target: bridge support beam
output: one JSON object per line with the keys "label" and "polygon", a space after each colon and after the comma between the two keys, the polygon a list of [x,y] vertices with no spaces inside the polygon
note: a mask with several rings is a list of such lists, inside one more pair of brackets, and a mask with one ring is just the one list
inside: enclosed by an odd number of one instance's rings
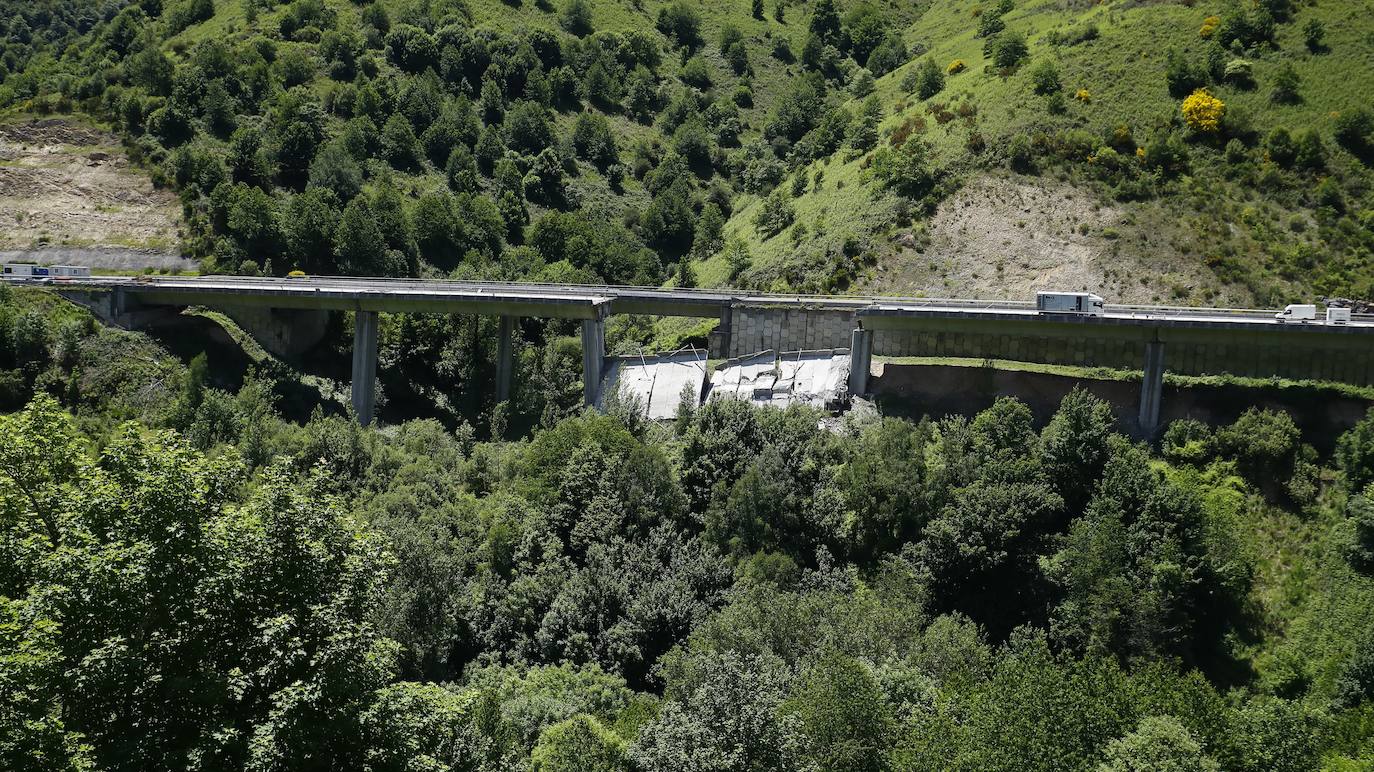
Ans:
{"label": "bridge support beam", "polygon": [[357,311],[355,317],[355,330],[352,357],[352,405],[357,421],[365,427],[374,420],[376,395],[376,372],[378,353],[378,314],[374,311]]}
{"label": "bridge support beam", "polygon": [[504,402],[509,400],[510,396],[513,368],[513,334],[518,317],[502,315],[499,319],[499,325],[497,346],[496,379],[496,402]]}
{"label": "bridge support beam", "polygon": [[583,319],[582,332],[584,406],[594,406],[601,381],[604,358],[604,319]]}
{"label": "bridge support beam", "polygon": [[1158,431],[1160,419],[1164,370],[1164,344],[1161,340],[1147,342],[1140,403],[1139,426],[1142,433],[1148,438],[1153,438]]}
{"label": "bridge support beam", "polygon": [[857,327],[852,331],[850,353],[851,359],[848,388],[851,396],[864,394],[868,393],[868,383],[870,375],[873,345],[873,331]]}

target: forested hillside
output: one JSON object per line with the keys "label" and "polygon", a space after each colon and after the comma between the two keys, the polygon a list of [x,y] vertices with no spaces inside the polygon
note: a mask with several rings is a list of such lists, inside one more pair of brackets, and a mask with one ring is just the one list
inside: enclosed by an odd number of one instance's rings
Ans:
{"label": "forested hillside", "polygon": [[1075,391],[1044,427],[1010,398],[977,416],[910,421],[869,416],[835,424],[811,409],[773,410],[715,401],[669,425],[646,424],[630,406],[566,418],[515,442],[483,442],[425,419],[377,430],[322,413],[301,424],[279,418],[280,386],[270,372],[249,375],[235,393],[220,390],[199,357],[187,367],[142,335],[97,329],[86,315],[35,291],[0,293],[1,408],[0,441],[0,768],[19,770],[691,770],[1364,770],[1374,762],[1374,413],[1342,439],[1333,458],[1318,458],[1285,414],[1252,410],[1231,427],[1175,422],[1154,451],[1120,435],[1104,402]]}
{"label": "forested hillside", "polygon": [[[190,227],[186,248],[218,272],[424,274],[645,283],[670,282],[831,291],[855,287],[936,294],[1017,295],[1036,282],[1092,286],[1110,297],[1195,303],[1275,302],[1306,293],[1370,296],[1371,212],[1370,14],[1360,3],[1277,0],[1181,3],[922,0],[735,0],[702,4],[637,0],[291,0],[24,1],[3,3],[9,30],[0,59],[0,105],[16,115],[81,111],[111,122],[156,176],[179,190]],[[963,186],[965,218],[929,219],[931,210]],[[1031,203],[1005,205],[1008,189]]]}
{"label": "forested hillside", "polygon": [[[162,338],[108,329],[50,293],[0,286],[0,770],[724,771],[729,770],[1369,770],[1374,760],[1374,413],[1319,456],[1286,414],[1253,409],[1229,427],[1176,421],[1153,446],[1129,441],[1097,398],[1075,391],[1045,426],[1011,398],[978,415],[909,420],[712,402],[665,425],[645,422],[633,404],[580,413],[579,346],[568,321],[521,320],[512,401],[492,404],[495,320],[439,315],[387,315],[381,328],[383,428],[362,429],[336,408],[335,385],[259,354],[195,355],[205,331]],[[1315,293],[1371,296],[1374,25],[1366,3],[1296,2],[689,0],[0,0],[0,109],[8,122],[69,115],[115,129],[135,163],[181,198],[188,250],[210,270],[245,274],[338,273],[1008,296],[1038,282],[1167,302],[1272,303]],[[607,324],[610,349],[702,339],[706,331],[620,316]],[[318,358],[337,367],[349,327],[341,316]]]}

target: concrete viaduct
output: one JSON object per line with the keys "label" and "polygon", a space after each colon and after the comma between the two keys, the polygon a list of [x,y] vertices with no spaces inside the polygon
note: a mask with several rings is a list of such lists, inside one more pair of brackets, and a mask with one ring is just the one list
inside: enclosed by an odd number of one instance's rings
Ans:
{"label": "concrete viaduct", "polygon": [[1031,302],[835,296],[806,296],[657,288],[322,277],[281,279],[209,276],[205,277],[98,277],[52,282],[61,293],[120,326],[136,326],[136,314],[155,307],[199,305],[228,309],[257,337],[309,335],[301,330],[323,330],[323,311],[351,311],[355,316],[351,399],[359,422],[370,423],[374,416],[379,312],[498,315],[497,400],[508,398],[512,371],[512,334],[518,317],[581,319],[585,403],[594,403],[604,364],[604,322],[612,313],[718,318],[709,346],[711,357],[726,358],[768,350],[849,349],[851,358],[850,394],[866,394],[873,356],[956,356],[1143,370],[1138,428],[1148,436],[1157,430],[1165,366],[1176,373],[1320,379],[1374,385],[1374,317],[1355,317],[1350,324],[1277,323],[1272,311],[1108,305],[1106,316],[1039,313]]}

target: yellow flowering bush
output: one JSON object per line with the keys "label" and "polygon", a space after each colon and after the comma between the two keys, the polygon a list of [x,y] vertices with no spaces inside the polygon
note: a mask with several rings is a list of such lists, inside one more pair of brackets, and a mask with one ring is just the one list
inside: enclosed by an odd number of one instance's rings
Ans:
{"label": "yellow flowering bush", "polygon": [[1079,88],[1075,94],[1075,99],[1086,104],[1091,102],[1092,98],[1091,94],[1086,88]]}
{"label": "yellow flowering bush", "polygon": [[964,71],[966,67],[965,63],[960,59],[953,59],[947,67],[947,74],[952,75]]}
{"label": "yellow flowering bush", "polygon": [[1204,39],[1210,39],[1214,34],[1221,21],[1219,16],[1213,15],[1205,18],[1199,30],[1200,37]]}
{"label": "yellow flowering bush", "polygon": [[1219,99],[1210,94],[1206,88],[1199,88],[1184,100],[1182,104],[1182,114],[1188,126],[1195,131],[1206,133],[1216,133],[1220,128],[1222,118],[1225,112],[1225,104]]}

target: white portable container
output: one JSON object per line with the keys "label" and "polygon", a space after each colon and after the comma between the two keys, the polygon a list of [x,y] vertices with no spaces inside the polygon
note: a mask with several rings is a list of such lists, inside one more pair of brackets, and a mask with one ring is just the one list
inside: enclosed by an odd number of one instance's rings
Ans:
{"label": "white portable container", "polygon": [[1316,318],[1316,306],[1311,304],[1290,304],[1285,307],[1283,311],[1275,314],[1275,319],[1280,322],[1298,321],[1302,322],[1309,321],[1314,321]]}
{"label": "white portable container", "polygon": [[1328,307],[1326,310],[1326,322],[1329,324],[1346,324],[1350,322],[1352,317],[1352,310],[1347,307]]}
{"label": "white portable container", "polygon": [[3,267],[3,276],[7,278],[27,278],[42,275],[43,269],[39,266],[31,264],[17,263],[19,264],[5,264]]}
{"label": "white portable container", "polygon": [[50,275],[57,278],[87,278],[91,276],[91,269],[86,266],[52,266],[50,269]]}
{"label": "white portable container", "polygon": [[1042,313],[1065,313],[1101,316],[1105,314],[1105,303],[1103,298],[1094,294],[1081,292],[1038,292],[1036,298],[1037,310]]}

